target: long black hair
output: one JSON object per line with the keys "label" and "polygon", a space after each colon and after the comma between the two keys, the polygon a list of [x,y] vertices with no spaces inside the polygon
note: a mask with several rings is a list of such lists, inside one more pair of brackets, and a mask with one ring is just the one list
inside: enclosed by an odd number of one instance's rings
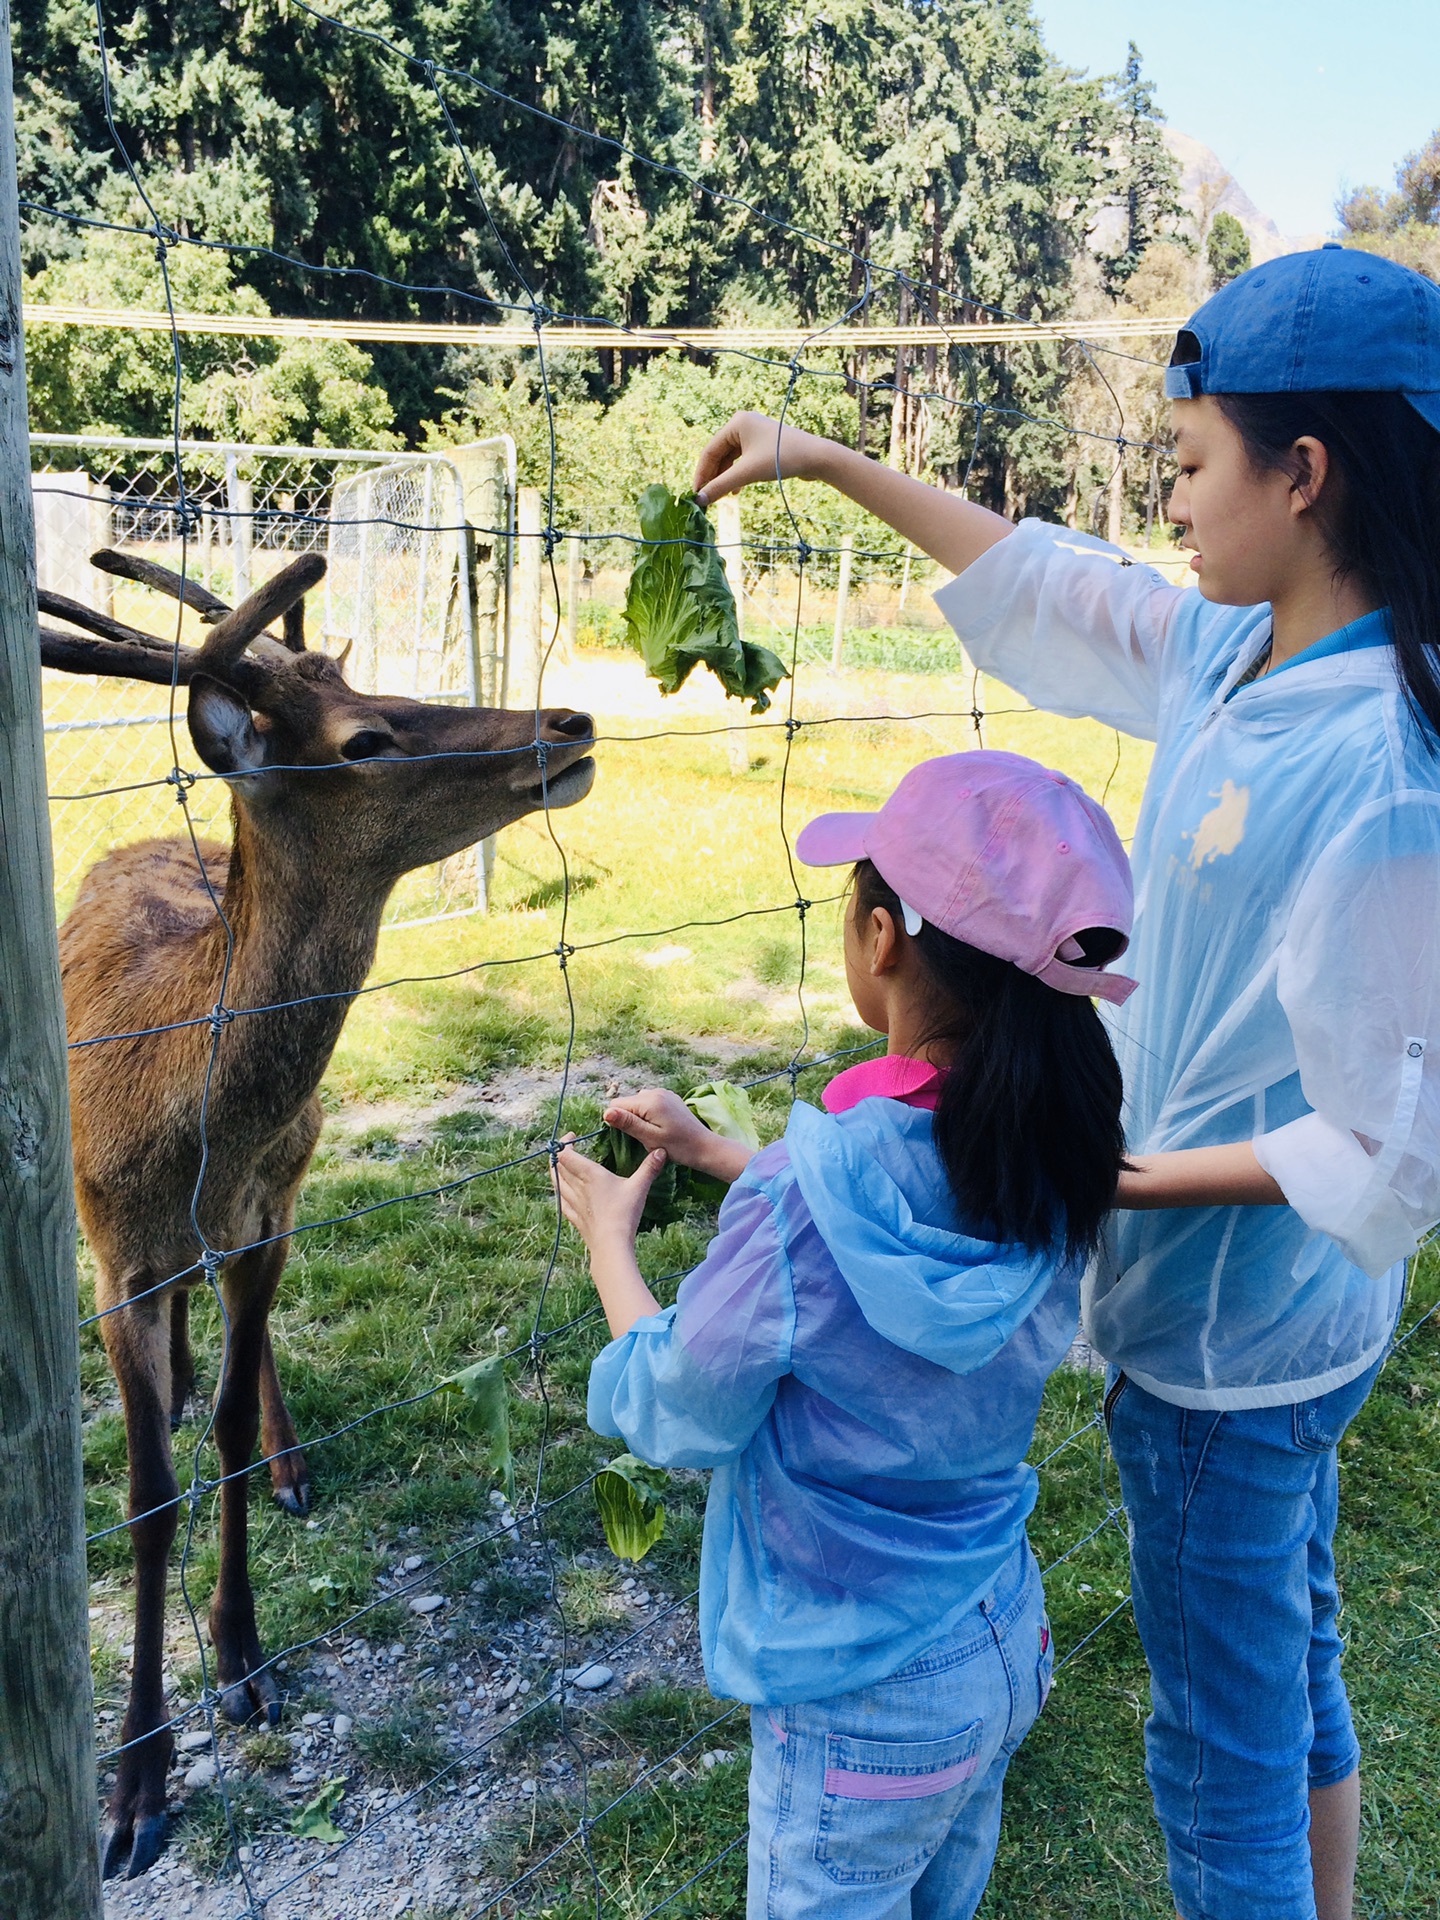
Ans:
{"label": "long black hair", "polygon": [[[1105,1214],[1111,1209],[1124,1160],[1121,1075],[1106,1031],[1091,999],[1059,992],[1010,963],[942,933],[927,921],[913,940],[929,988],[924,1045],[948,1054],[949,1070],[934,1117],[934,1139],[963,1223],[974,1233],[1037,1251],[1054,1247],[1073,1259],[1093,1252]],[[863,859],[853,870],[853,910],[862,924],[875,908],[884,908],[902,926],[902,902],[871,862]],[[1076,935],[1090,964],[1101,965],[1121,948],[1121,936],[1106,928]]]}
{"label": "long black hair", "polygon": [[1293,447],[1301,437],[1314,437],[1326,447],[1337,484],[1324,487],[1316,511],[1338,575],[1353,580],[1392,614],[1397,668],[1413,715],[1427,723],[1419,729],[1432,753],[1440,739],[1440,435],[1401,394],[1381,392],[1326,392],[1301,394],[1214,395],[1218,407],[1240,435],[1256,470],[1278,470],[1299,478]]}

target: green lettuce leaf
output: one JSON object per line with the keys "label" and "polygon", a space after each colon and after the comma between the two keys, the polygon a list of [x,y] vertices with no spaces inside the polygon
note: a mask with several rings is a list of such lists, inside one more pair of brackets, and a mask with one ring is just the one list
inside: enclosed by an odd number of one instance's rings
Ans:
{"label": "green lettuce leaf", "polygon": [[685,1097],[686,1104],[709,1129],[722,1137],[748,1146],[755,1151],[759,1150],[760,1142],[749,1093],[744,1086],[726,1081],[712,1081],[695,1089]]}
{"label": "green lettuce leaf", "polygon": [[768,710],[770,693],[786,675],[787,669],[773,652],[740,639],[734,596],[707,516],[692,492],[677,496],[657,483],[641,493],[638,510],[643,538],[629,582],[625,610],[628,637],[641,653],[647,670],[667,694],[677,691],[697,664],[709,665],[730,696],[750,699],[754,715]]}
{"label": "green lettuce leaf", "polygon": [[664,1471],[649,1465],[627,1452],[610,1461],[594,1481],[595,1499],[610,1549],[618,1557],[638,1562],[664,1534],[665,1512],[662,1501],[669,1480]]}
{"label": "green lettuce leaf", "polygon": [[[714,1081],[697,1088],[685,1096],[686,1104],[711,1131],[758,1151],[760,1142],[748,1093],[744,1087],[727,1081]],[[688,1196],[708,1207],[719,1207],[728,1190],[727,1183],[695,1170],[689,1170],[687,1176]]]}
{"label": "green lettuce leaf", "polygon": [[345,1791],[345,1778],[328,1779],[313,1799],[305,1805],[292,1822],[291,1832],[300,1839],[314,1839],[329,1844],[337,1844],[347,1837],[331,1818]]}
{"label": "green lettuce leaf", "polygon": [[[676,1165],[668,1161],[652,1183],[641,1217],[643,1226],[666,1225],[681,1215]],[[625,1178],[631,1177],[645,1160],[648,1150],[620,1129],[607,1124],[596,1158],[599,1164]]]}
{"label": "green lettuce leaf", "polygon": [[474,1364],[443,1383],[442,1391],[461,1395],[465,1403],[466,1422],[471,1432],[486,1443],[485,1466],[501,1479],[507,1499],[513,1500],[515,1493],[514,1465],[508,1417],[508,1389],[502,1360],[497,1356]]}

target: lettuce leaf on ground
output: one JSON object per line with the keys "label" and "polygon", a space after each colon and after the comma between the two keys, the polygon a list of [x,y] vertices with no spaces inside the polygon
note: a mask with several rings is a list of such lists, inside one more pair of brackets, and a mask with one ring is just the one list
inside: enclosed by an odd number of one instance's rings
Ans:
{"label": "lettuce leaf on ground", "polygon": [[627,1452],[610,1461],[595,1477],[594,1494],[609,1547],[617,1557],[638,1562],[663,1535],[665,1524],[664,1496],[669,1476]]}
{"label": "lettuce leaf on ground", "polygon": [[773,651],[741,640],[734,598],[708,517],[693,493],[677,495],[659,483],[644,489],[638,505],[643,540],[629,582],[625,610],[628,636],[641,653],[648,672],[667,694],[677,691],[697,664],[709,665],[730,696],[752,700],[752,714],[764,713],[770,705],[769,694],[788,673]]}

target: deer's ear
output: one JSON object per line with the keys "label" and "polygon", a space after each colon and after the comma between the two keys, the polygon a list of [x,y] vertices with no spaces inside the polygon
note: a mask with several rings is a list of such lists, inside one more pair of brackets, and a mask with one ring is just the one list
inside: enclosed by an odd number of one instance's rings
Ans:
{"label": "deer's ear", "polygon": [[204,762],[213,771],[222,775],[253,771],[265,763],[264,741],[254,725],[249,705],[237,692],[209,675],[196,674],[190,682],[187,718],[193,744]]}

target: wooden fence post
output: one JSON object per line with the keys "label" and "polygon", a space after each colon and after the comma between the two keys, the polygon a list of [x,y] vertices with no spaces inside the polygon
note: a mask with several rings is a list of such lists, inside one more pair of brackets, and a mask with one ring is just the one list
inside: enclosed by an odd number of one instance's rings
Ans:
{"label": "wooden fence post", "polygon": [[44,763],[23,339],[9,0],[0,0],[0,1328],[0,1848],[0,1912],[9,1920],[98,1920],[100,1908],[96,1828],[96,1789],[83,1527],[74,1217],[64,1026],[54,916],[52,861]]}
{"label": "wooden fence post", "polygon": [[543,502],[539,488],[523,487],[518,490],[517,532],[513,574],[513,606],[509,623],[503,706],[510,708],[534,707],[537,701],[542,653]]}
{"label": "wooden fence post", "polygon": [[842,664],[843,642],[854,555],[854,532],[846,532],[842,537],[839,559],[839,572],[831,662],[832,670],[838,670]]}
{"label": "wooden fence post", "polygon": [[568,648],[572,659],[578,644],[578,618],[582,563],[582,541],[574,535],[566,540],[568,566],[567,572],[566,632]]}

